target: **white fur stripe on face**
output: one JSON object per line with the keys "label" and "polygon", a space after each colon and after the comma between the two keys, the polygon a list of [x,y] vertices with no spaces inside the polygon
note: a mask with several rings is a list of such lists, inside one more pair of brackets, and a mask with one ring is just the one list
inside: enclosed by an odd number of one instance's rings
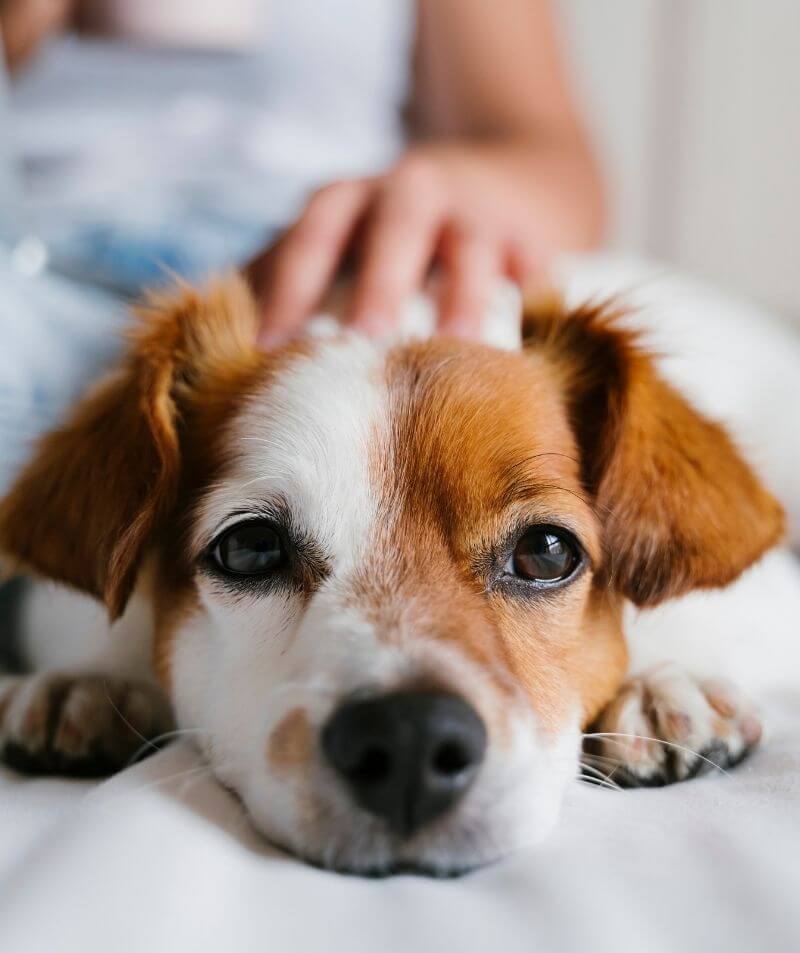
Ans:
{"label": "white fur stripe on face", "polygon": [[384,350],[355,334],[316,344],[310,357],[297,356],[264,391],[256,392],[234,424],[230,445],[236,462],[220,484],[210,491],[201,507],[194,540],[198,551],[234,512],[241,512],[248,500],[257,503],[286,500],[297,529],[317,541],[338,571],[345,571],[357,558],[375,517],[378,495],[370,485],[369,454],[377,445],[387,424],[387,400],[381,372]]}

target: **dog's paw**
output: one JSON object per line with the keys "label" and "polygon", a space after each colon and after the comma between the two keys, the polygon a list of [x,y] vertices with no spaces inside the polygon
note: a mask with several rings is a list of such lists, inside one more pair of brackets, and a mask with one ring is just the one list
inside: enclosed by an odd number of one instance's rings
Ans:
{"label": "dog's paw", "polygon": [[726,681],[696,679],[673,664],[662,664],[625,683],[618,695],[602,714],[591,733],[586,736],[586,748],[591,772],[623,787],[664,785],[688,779],[707,772],[731,767],[741,762],[759,742],[762,732],[761,723],[753,707],[734,686]]}
{"label": "dog's paw", "polygon": [[169,731],[174,726],[170,707],[160,691],[147,683],[97,675],[71,675],[47,673],[3,679],[0,685],[0,759],[18,770],[30,773],[47,773],[89,777],[109,774],[127,765],[141,751],[146,754],[147,741]]}

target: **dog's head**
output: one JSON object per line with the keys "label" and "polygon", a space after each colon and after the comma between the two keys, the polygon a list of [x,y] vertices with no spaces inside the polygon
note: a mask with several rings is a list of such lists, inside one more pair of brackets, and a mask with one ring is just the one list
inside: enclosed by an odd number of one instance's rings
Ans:
{"label": "dog's head", "polygon": [[121,615],[138,577],[151,580],[156,632],[154,664],[183,726],[201,730],[207,756],[219,777],[240,795],[255,822],[272,840],[313,861],[351,870],[384,870],[407,864],[443,871],[468,868],[540,837],[553,825],[566,783],[575,775],[581,731],[612,698],[625,672],[626,654],[620,619],[625,599],[646,607],[690,589],[727,584],[779,537],[782,515],[718,427],[700,417],[662,380],[633,337],[599,309],[527,318],[523,353],[508,353],[446,339],[383,346],[350,333],[265,354],[255,348],[256,311],[247,289],[233,280],[203,298],[188,293],[143,313],[124,364],[80,405],[66,424],[45,439],[0,509],[1,546],[22,565],[104,599],[113,617]]}

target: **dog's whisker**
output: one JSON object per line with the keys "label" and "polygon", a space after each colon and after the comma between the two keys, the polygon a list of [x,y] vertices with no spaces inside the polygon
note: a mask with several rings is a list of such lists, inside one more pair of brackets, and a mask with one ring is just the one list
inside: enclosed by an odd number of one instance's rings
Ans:
{"label": "dog's whisker", "polygon": [[150,740],[143,735],[130,721],[122,712],[111,696],[108,685],[108,679],[103,679],[103,686],[107,699],[115,712],[129,729],[144,742],[145,746],[152,746],[157,750]]}
{"label": "dog's whisker", "polygon": [[578,763],[581,769],[589,770],[597,774],[602,774],[603,770],[602,768],[592,764],[585,759],[581,758]]}
{"label": "dog's whisker", "polygon": [[[197,785],[197,784],[205,779],[206,771],[199,770],[190,775],[188,775],[181,779],[181,783],[177,793],[180,798],[186,798],[189,794]],[[207,769],[213,773],[213,770],[210,765],[206,765]]]}
{"label": "dog's whisker", "polygon": [[182,734],[203,733],[201,729],[178,729],[167,732],[153,738],[148,738],[132,724],[120,709],[111,696],[108,685],[108,679],[103,679],[103,685],[106,697],[114,711],[131,731],[142,740],[142,744],[128,761],[128,767],[137,761],[143,751],[151,748],[154,752],[160,750],[157,741]]}
{"label": "dog's whisker", "polygon": [[579,777],[579,779],[600,785],[619,792],[623,789],[617,783],[613,781],[612,776],[605,774],[599,769],[580,760],[579,766],[582,771],[589,771],[590,777]]}
{"label": "dog's whisker", "polygon": [[590,762],[606,762],[616,764],[620,762],[621,758],[608,755],[597,754],[592,752],[583,751],[582,754],[582,758]]}
{"label": "dog's whisker", "polygon": [[185,728],[168,731],[149,739],[146,739],[144,744],[132,755],[128,763],[128,766],[136,762],[144,751],[148,748],[152,748],[156,751],[161,750],[165,741],[189,735],[201,735],[209,737],[213,734],[203,729],[195,728]]}
{"label": "dog's whisker", "polygon": [[585,775],[578,778],[579,782],[585,784],[617,792],[622,790],[618,785],[612,782],[608,782],[603,779]]}
{"label": "dog's whisker", "polygon": [[592,765],[598,770],[602,772],[606,778],[614,783],[614,777],[617,772],[624,767],[624,762],[620,757],[619,759],[607,758],[599,767],[593,763],[595,759],[590,759],[586,764]]}
{"label": "dog's whisker", "polygon": [[215,777],[215,771],[225,772],[232,762],[226,761],[215,767],[204,759],[199,763],[188,768],[177,771],[162,778],[158,778],[130,789],[117,792],[110,796],[100,796],[99,801],[103,806],[116,802],[120,799],[151,790],[156,790],[179,780],[196,776],[199,781],[201,775],[211,775],[212,779],[226,789],[230,790]]}
{"label": "dog's whisker", "polygon": [[117,792],[110,796],[98,796],[98,803],[102,806],[106,807],[112,804],[116,804],[120,799],[150,790],[155,790],[163,786],[185,777],[201,773],[212,773],[211,765],[204,763],[171,774],[163,778],[159,778],[136,787]]}
{"label": "dog's whisker", "polygon": [[596,777],[590,774],[580,774],[577,779],[580,784],[584,784],[602,788],[603,789],[618,792],[622,790],[616,783],[607,781],[603,778]]}
{"label": "dog's whisker", "polygon": [[641,740],[666,746],[690,754],[706,763],[725,776],[729,776],[729,773],[723,767],[694,749],[681,744],[663,739],[631,733],[609,732],[596,732],[592,733],[584,733],[583,738],[611,738],[609,739],[620,738],[630,740]]}

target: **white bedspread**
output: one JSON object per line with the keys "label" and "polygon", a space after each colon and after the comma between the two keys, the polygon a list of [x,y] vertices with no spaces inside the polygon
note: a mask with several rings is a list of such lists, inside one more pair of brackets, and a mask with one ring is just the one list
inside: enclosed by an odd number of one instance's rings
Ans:
{"label": "white bedspread", "polygon": [[[633,646],[638,662],[675,657],[695,670],[729,675],[754,697],[765,715],[768,734],[755,756],[728,775],[710,776],[667,788],[618,793],[574,784],[559,829],[544,845],[459,879],[441,882],[411,875],[370,881],[314,870],[266,845],[251,831],[235,800],[211,780],[188,744],[176,745],[103,784],[23,779],[0,768],[0,950],[4,953],[202,953],[206,951],[339,951],[357,953],[593,951],[658,953],[800,951],[800,563],[786,551],[770,555],[730,591],[692,596],[666,608],[632,616]],[[667,287],[688,303],[684,323],[653,331],[659,345],[666,334],[673,353],[692,340],[691,354],[667,367],[703,404],[727,415],[749,447],[764,447],[759,463],[797,512],[796,468],[799,401],[770,407],[774,419],[759,424],[752,406],[759,399],[798,391],[795,343],[780,331],[759,326],[759,314],[750,310],[749,331],[743,331],[747,309],[692,285],[667,279]],[[575,279],[584,289],[630,284],[632,272],[597,262],[579,266]],[[694,337],[688,324],[706,316],[710,322]],[[638,289],[660,300],[656,281]],[[794,373],[793,382],[777,371],[783,364]]]}

